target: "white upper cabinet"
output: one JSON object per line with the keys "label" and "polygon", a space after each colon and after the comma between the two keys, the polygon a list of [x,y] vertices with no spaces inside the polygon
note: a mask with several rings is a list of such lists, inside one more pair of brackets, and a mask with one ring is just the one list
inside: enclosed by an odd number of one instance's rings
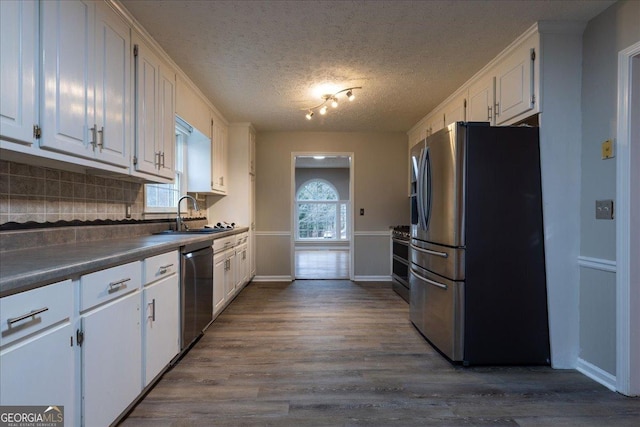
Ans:
{"label": "white upper cabinet", "polygon": [[92,86],[94,67],[94,52],[92,40],[94,35],[93,21],[95,3],[87,1],[41,1],[41,32],[43,65],[42,70],[43,87],[42,120],[43,135],[40,145],[43,147],[87,157],[92,154],[95,138],[90,136],[93,125],[93,93]]}
{"label": "white upper cabinet", "polygon": [[8,139],[30,145],[35,141],[34,132],[34,125],[38,124],[37,115],[37,68],[38,46],[37,42],[38,30],[38,5],[36,1],[24,0],[7,0],[0,2],[0,28],[2,28],[2,37],[0,37],[0,109],[0,138]]}
{"label": "white upper cabinet", "polygon": [[97,136],[96,149],[102,161],[127,166],[129,162],[129,145],[132,138],[130,122],[131,116],[131,61],[130,30],[127,24],[116,15],[104,2],[96,3],[95,41],[95,123]]}
{"label": "white upper cabinet", "polygon": [[128,142],[130,138],[130,35],[128,26],[105,3],[85,1],[41,1],[41,20],[43,100],[41,104],[42,132],[41,147],[124,167],[128,167],[129,159]]}
{"label": "white upper cabinet", "polygon": [[497,65],[495,75],[496,82],[495,117],[495,124],[502,124],[515,117],[534,109],[535,105],[534,79],[535,75],[534,69],[536,48],[529,43],[525,43]]}
{"label": "white upper cabinet", "polygon": [[493,123],[494,93],[494,83],[495,77],[491,74],[487,74],[471,85],[470,84],[469,90],[467,108],[467,120],[474,122],[488,122]]}
{"label": "white upper cabinet", "polygon": [[458,95],[444,106],[444,126],[460,121],[465,121],[466,117],[466,96],[467,94],[465,90],[462,94]]}
{"label": "white upper cabinet", "polygon": [[200,95],[181,75],[176,76],[176,114],[190,125],[197,129],[203,134],[210,139],[211,137],[211,118],[210,109],[206,102]]}
{"label": "white upper cabinet", "polygon": [[227,194],[228,183],[227,180],[227,163],[228,141],[228,130],[227,125],[223,123],[217,118],[213,118],[212,123],[212,163],[211,186],[212,192],[219,194]]}
{"label": "white upper cabinet", "polygon": [[171,180],[174,176],[175,128],[175,71],[163,62],[158,54],[138,35],[134,34],[133,41],[134,45],[136,110],[135,118],[136,122],[135,151],[133,162],[135,171],[153,175]]}

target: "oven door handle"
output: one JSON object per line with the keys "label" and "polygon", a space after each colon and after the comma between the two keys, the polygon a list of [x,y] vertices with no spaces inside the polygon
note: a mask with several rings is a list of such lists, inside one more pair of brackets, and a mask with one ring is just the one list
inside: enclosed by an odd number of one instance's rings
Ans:
{"label": "oven door handle", "polygon": [[410,270],[412,274],[421,280],[427,283],[445,290],[449,287],[445,284],[431,280],[419,274],[412,268]]}
{"label": "oven door handle", "polygon": [[448,254],[444,252],[434,251],[422,248],[411,244],[410,247],[415,250],[419,252],[420,252],[445,258],[449,257],[448,256]]}

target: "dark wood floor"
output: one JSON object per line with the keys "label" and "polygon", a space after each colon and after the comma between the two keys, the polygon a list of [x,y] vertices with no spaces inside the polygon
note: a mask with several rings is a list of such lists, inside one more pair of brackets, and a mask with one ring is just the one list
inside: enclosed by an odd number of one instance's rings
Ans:
{"label": "dark wood floor", "polygon": [[493,426],[638,426],[640,419],[640,399],[627,398],[608,390],[577,372],[540,367],[483,367],[467,368],[453,366],[434,351],[408,321],[408,305],[393,293],[390,284],[324,280],[250,284],[215,322],[196,345],[157,385],[123,422],[124,426]]}
{"label": "dark wood floor", "polygon": [[349,249],[315,250],[309,250],[295,249],[295,277],[298,279],[349,279]]}

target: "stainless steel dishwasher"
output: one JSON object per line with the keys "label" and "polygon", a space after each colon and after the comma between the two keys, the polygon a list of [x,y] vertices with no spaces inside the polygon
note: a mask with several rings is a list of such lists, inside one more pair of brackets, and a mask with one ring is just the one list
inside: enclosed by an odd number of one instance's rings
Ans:
{"label": "stainless steel dishwasher", "polygon": [[181,250],[181,276],[180,280],[181,294],[181,351],[185,350],[201,335],[203,331],[212,320],[213,310],[213,258],[212,239],[207,241],[195,243],[183,246]]}

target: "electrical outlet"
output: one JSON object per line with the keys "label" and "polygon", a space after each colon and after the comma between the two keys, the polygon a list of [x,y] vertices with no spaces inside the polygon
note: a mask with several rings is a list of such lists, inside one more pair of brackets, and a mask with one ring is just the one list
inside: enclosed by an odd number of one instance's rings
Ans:
{"label": "electrical outlet", "polygon": [[364,214],[364,208],[360,208],[360,216],[363,216]]}

